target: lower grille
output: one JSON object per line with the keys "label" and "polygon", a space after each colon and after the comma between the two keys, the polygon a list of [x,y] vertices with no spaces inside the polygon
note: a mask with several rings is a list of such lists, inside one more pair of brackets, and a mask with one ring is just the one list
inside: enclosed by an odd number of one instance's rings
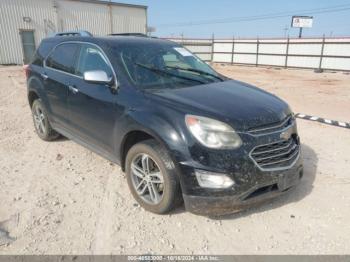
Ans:
{"label": "lower grille", "polygon": [[298,141],[293,136],[289,139],[269,144],[256,147],[251,153],[250,156],[261,169],[266,170],[278,168],[287,168],[294,163],[299,154],[300,146]]}
{"label": "lower grille", "polygon": [[246,200],[260,196],[264,194],[270,193],[273,192],[278,191],[278,187],[277,184],[273,184],[273,185],[266,186],[259,188],[251,193],[246,197],[243,199]]}

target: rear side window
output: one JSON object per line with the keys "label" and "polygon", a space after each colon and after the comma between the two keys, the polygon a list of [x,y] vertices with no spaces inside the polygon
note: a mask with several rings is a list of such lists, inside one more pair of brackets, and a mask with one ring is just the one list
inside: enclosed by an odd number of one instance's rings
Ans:
{"label": "rear side window", "polygon": [[66,44],[62,44],[56,47],[47,59],[46,62],[46,66],[55,69],[65,72],[69,73],[74,74],[75,68],[74,70],[76,55],[79,48],[78,44],[72,43],[68,43]]}
{"label": "rear side window", "polygon": [[38,49],[35,54],[33,58],[31,63],[38,66],[43,66],[43,64],[44,56],[41,54],[40,49]]}
{"label": "rear side window", "polygon": [[34,65],[41,66],[43,66],[43,62],[45,58],[49,53],[55,45],[55,42],[46,41],[42,41],[42,42],[39,47],[36,51],[31,63]]}
{"label": "rear side window", "polygon": [[82,45],[79,57],[76,74],[79,76],[83,76],[83,74],[87,71],[101,70],[107,73],[108,76],[112,77],[113,75],[111,67],[109,65],[108,61],[101,51],[96,47],[92,45],[87,44],[83,44],[85,45]]}

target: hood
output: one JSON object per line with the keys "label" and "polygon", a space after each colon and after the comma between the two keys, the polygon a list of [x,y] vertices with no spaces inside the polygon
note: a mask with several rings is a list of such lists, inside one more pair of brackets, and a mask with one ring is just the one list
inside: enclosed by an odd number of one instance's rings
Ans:
{"label": "hood", "polygon": [[239,81],[231,80],[223,82],[219,82],[175,89],[164,89],[151,92],[151,96],[160,102],[163,101],[188,114],[195,114],[214,118],[231,124],[237,131],[241,131],[282,121],[285,117],[291,113],[289,107],[284,101],[269,93],[255,87]]}

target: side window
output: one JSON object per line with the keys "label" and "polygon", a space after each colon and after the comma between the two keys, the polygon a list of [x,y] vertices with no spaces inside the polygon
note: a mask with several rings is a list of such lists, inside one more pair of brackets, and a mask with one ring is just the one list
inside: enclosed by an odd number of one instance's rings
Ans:
{"label": "side window", "polygon": [[79,46],[76,44],[72,43],[68,43],[66,44],[62,44],[56,47],[54,50],[47,59],[46,62],[46,66],[62,71],[73,74],[75,70],[74,69],[76,54],[78,50]]}
{"label": "side window", "polygon": [[38,49],[35,53],[33,57],[31,62],[33,65],[42,66],[43,66],[43,61],[44,57],[42,55],[40,51],[40,49]]}
{"label": "side window", "polygon": [[83,45],[82,45],[79,57],[78,66],[77,64],[76,74],[79,76],[83,76],[84,72],[88,71],[101,70],[107,73],[108,76],[112,77],[113,75],[111,68],[107,60],[100,50],[92,45],[85,44]]}
{"label": "side window", "polygon": [[34,65],[41,66],[41,67],[43,66],[43,62],[46,56],[49,54],[56,44],[55,42],[46,40],[43,40],[40,45],[36,51],[31,63]]}

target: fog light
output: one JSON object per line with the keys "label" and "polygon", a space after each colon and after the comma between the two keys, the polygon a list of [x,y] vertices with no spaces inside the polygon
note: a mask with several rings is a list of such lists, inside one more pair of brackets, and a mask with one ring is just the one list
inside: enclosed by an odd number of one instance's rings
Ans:
{"label": "fog light", "polygon": [[234,181],[226,175],[219,173],[210,172],[202,170],[195,170],[196,177],[198,182],[201,187],[206,188],[226,188],[230,187],[234,185]]}

